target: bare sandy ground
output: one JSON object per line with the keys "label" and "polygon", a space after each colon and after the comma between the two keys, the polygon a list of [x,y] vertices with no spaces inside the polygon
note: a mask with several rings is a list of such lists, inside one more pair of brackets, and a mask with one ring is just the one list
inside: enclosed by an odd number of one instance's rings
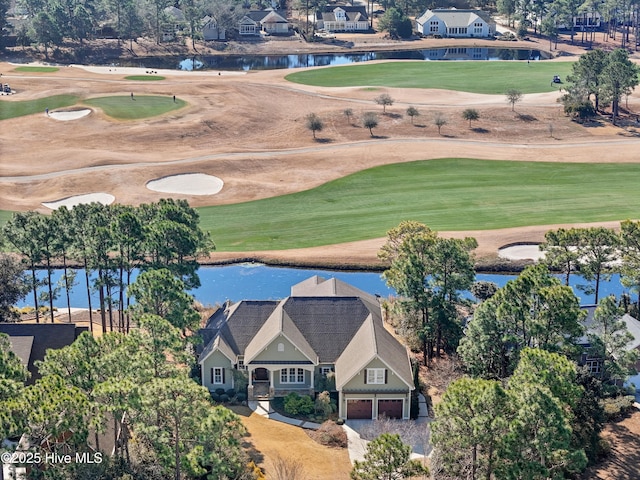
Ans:
{"label": "bare sandy ground", "polygon": [[[503,95],[479,95],[441,90],[375,88],[320,88],[291,84],[283,78],[291,71],[211,72],[158,71],[166,79],[149,83],[125,79],[127,75],[145,73],[143,69],[109,71],[109,67],[65,67],[54,73],[15,72],[13,65],[0,63],[0,71],[17,93],[1,101],[18,101],[65,93],[87,98],[103,95],[155,94],[181,97],[189,106],[159,117],[132,122],[112,120],[97,109],[79,122],[50,122],[42,113],[3,121],[0,166],[0,208],[7,210],[44,210],[41,203],[98,191],[114,196],[116,202],[134,204],[159,200],[168,194],[147,189],[149,181],[195,172],[219,178],[225,185],[216,195],[184,191],[171,196],[187,199],[194,206],[235,203],[297,192],[376,165],[446,157],[563,162],[638,162],[639,133],[633,121],[616,128],[602,121],[582,126],[568,120],[557,103],[558,92],[526,95],[513,113]],[[284,262],[369,265],[377,263],[376,253],[385,240],[381,238],[340,245],[275,252],[214,253],[209,261],[245,258]],[[499,246],[540,242],[550,225],[492,231],[440,232],[444,235],[476,237],[479,241],[478,258],[497,258]],[[325,127],[315,141],[305,126],[305,115],[316,112],[324,121]],[[470,128],[460,113],[471,104],[480,111],[482,128]],[[370,111],[379,112],[379,123],[373,139],[361,123],[362,114]],[[372,99],[381,93],[388,93],[396,100],[384,116]],[[432,118],[437,111],[447,116],[448,122],[439,135]],[[640,98],[636,92],[629,97],[629,110],[640,113]],[[421,114],[412,125],[405,113],[408,106],[416,106]],[[354,116],[347,118],[342,112],[351,108]]]}

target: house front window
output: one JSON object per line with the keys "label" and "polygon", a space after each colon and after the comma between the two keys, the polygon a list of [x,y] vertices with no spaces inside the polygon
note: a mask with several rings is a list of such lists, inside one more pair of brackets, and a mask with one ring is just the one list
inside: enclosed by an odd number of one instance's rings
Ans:
{"label": "house front window", "polygon": [[383,368],[371,368],[366,370],[366,384],[385,384],[386,376],[386,370]]}
{"label": "house front window", "polygon": [[589,370],[590,374],[595,375],[597,375],[601,373],[601,362],[598,360],[587,360],[585,364],[586,366]]}
{"label": "house front window", "polygon": [[216,367],[212,368],[212,383],[215,384],[223,384],[224,382],[224,369],[220,367]]}
{"label": "house front window", "polygon": [[281,383],[300,384],[304,383],[304,369],[300,368],[285,368],[281,370],[281,377],[280,379]]}

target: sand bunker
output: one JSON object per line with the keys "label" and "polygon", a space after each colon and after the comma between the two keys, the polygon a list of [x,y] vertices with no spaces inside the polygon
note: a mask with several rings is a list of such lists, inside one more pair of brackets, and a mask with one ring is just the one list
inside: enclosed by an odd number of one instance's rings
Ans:
{"label": "sand bunker", "polygon": [[49,117],[61,121],[67,121],[76,120],[87,116],[91,113],[91,109],[81,109],[83,110],[65,111],[49,111]]}
{"label": "sand bunker", "polygon": [[537,244],[523,244],[519,245],[513,245],[498,249],[498,257],[513,260],[526,260],[528,259],[537,261],[544,258],[544,252],[540,251]]}
{"label": "sand bunker", "polygon": [[46,207],[54,210],[64,206],[71,208],[80,204],[86,204],[96,202],[104,205],[108,205],[114,202],[115,198],[113,195],[101,192],[95,193],[73,196],[50,202],[43,202],[42,205]]}
{"label": "sand bunker", "polygon": [[149,181],[146,185],[148,189],[158,192],[166,193],[190,195],[213,195],[219,193],[223,187],[224,183],[220,178],[202,173],[193,173],[191,174],[185,174],[169,176]]}

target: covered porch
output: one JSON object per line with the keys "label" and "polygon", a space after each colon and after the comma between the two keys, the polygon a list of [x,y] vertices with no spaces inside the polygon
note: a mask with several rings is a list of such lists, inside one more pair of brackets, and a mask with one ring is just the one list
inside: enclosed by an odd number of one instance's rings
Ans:
{"label": "covered porch", "polygon": [[303,395],[313,395],[314,391],[313,387],[314,383],[315,370],[315,366],[309,363],[296,362],[295,364],[285,364],[281,363],[268,365],[250,363],[247,367],[249,375],[248,396],[248,400],[262,400],[271,399],[275,397],[281,397],[293,392]]}

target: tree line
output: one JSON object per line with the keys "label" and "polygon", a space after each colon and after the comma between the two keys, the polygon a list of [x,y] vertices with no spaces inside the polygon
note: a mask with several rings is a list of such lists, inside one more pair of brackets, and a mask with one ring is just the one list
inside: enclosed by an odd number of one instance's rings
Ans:
{"label": "tree line", "polygon": [[[624,282],[637,288],[636,278],[640,267],[640,222],[624,221],[619,234],[608,228],[560,229],[548,232],[542,248],[546,254],[546,261],[526,268],[518,277],[501,288],[487,282],[474,283],[472,250],[476,247],[475,239],[444,239],[425,225],[415,222],[404,222],[389,231],[379,256],[390,264],[383,276],[400,295],[387,310],[400,316],[396,328],[414,349],[420,351],[424,365],[429,367],[433,358],[446,354],[461,359],[465,377],[449,385],[437,410],[432,432],[434,451],[430,469],[436,478],[449,479],[462,478],[565,478],[581,471],[598,457],[603,448],[599,435],[604,423],[604,403],[625,393],[620,384],[634,371],[638,351],[627,349],[631,336],[621,318],[630,307],[629,303],[611,296],[600,299],[587,330],[584,321],[586,313],[568,283],[570,275],[576,272],[595,283],[596,295],[600,279],[611,271],[614,260],[621,260]],[[479,301],[476,305],[460,296],[463,290],[471,290]],[[596,359],[596,368],[578,367],[583,358]],[[564,273],[562,282],[549,268]]]}
{"label": "tree line", "polygon": [[[163,269],[167,274],[158,274],[165,283],[178,282],[187,289],[197,288],[201,283],[197,274],[199,256],[208,254],[214,247],[209,235],[200,228],[198,212],[182,200],[163,199],[156,203],[142,204],[137,207],[116,204],[108,206],[97,203],[79,205],[70,210],[65,207],[55,210],[50,216],[31,211],[17,213],[3,226],[0,244],[8,246],[20,255],[22,264],[31,272],[26,278],[20,278],[17,265],[7,271],[17,281],[13,289],[29,288],[34,303],[36,322],[40,321],[40,304],[48,304],[50,318],[53,323],[54,302],[63,291],[69,307],[69,293],[76,281],[75,265],[84,273],[91,326],[93,330],[93,310],[98,308],[103,332],[117,330],[123,332],[128,331],[130,298],[126,290],[131,284],[134,270],[148,271]],[[0,302],[0,321],[9,321],[15,318],[15,311],[10,310],[8,302]],[[63,274],[57,285],[52,278],[56,266],[62,266]],[[92,290],[98,292],[99,300],[98,305],[92,305]],[[44,269],[47,275],[40,281],[37,275],[37,269]],[[4,262],[13,263],[9,258]]]}

